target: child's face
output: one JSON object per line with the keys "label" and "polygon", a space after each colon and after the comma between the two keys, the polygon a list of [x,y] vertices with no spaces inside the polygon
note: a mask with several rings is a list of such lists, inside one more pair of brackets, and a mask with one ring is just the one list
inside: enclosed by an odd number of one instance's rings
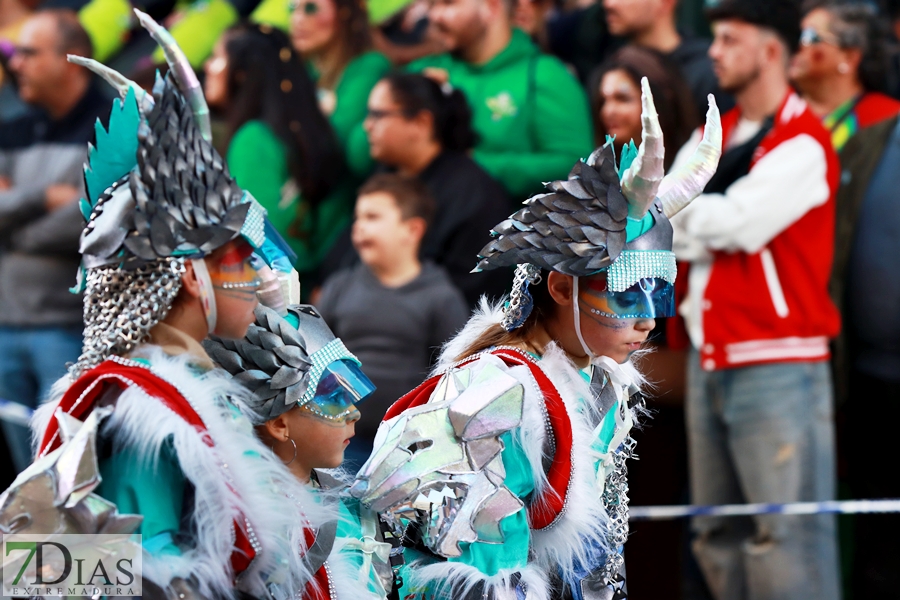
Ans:
{"label": "child's face", "polygon": [[215,334],[226,339],[239,339],[245,335],[249,326],[255,319],[254,311],[258,303],[256,294],[261,282],[256,271],[250,264],[252,249],[246,241],[236,240],[227,244],[210,259],[206,259],[215,298],[217,316]]}
{"label": "child's face", "polygon": [[290,435],[297,448],[297,460],[310,469],[323,468],[336,468],[343,462],[344,452],[355,432],[355,423],[359,417],[359,413],[355,412],[347,420],[339,421],[324,419],[315,415],[304,406],[290,410],[286,414]]}
{"label": "child's face", "polygon": [[582,336],[593,353],[598,356],[606,356],[620,363],[626,362],[630,356],[642,346],[655,325],[655,320],[648,318],[615,318],[600,314],[604,300],[603,295],[596,291],[597,286],[592,286],[593,280],[602,281],[604,290],[606,274],[582,278],[579,285],[578,304]]}
{"label": "child's face", "polygon": [[417,255],[418,241],[413,224],[414,219],[404,219],[395,199],[387,193],[378,192],[360,196],[356,203],[354,223],[352,229],[352,242],[363,263],[371,267],[385,266],[397,260]]}

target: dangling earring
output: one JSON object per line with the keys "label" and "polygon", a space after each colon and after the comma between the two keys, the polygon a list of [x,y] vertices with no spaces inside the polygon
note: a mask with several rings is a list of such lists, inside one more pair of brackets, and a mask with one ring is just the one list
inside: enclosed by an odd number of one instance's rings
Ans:
{"label": "dangling earring", "polygon": [[840,63],[837,68],[838,72],[842,74],[846,74],[849,72],[850,68],[848,64],[846,63]]}
{"label": "dangling earring", "polygon": [[293,455],[291,460],[285,463],[285,466],[288,466],[293,463],[297,456],[297,447],[295,443],[292,439],[288,438],[287,439],[286,441],[290,441],[292,445],[293,449]]}

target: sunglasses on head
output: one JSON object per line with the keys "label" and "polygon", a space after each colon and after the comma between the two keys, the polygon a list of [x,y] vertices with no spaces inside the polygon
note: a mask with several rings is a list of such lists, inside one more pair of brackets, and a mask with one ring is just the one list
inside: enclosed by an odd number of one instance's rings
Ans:
{"label": "sunglasses on head", "polygon": [[802,29],[800,37],[800,42],[801,46],[810,46],[823,43],[836,46],[840,46],[837,40],[834,36],[823,34],[813,28],[810,27]]}
{"label": "sunglasses on head", "polygon": [[311,0],[303,1],[295,1],[290,2],[290,7],[291,11],[301,10],[304,15],[311,16],[315,15],[319,12],[320,8],[319,4]]}

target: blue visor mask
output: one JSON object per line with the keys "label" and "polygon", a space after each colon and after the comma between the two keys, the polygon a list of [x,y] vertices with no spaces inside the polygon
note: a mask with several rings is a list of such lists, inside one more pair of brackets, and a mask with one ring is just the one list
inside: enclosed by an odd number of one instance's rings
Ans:
{"label": "blue visor mask", "polygon": [[340,359],[332,362],[327,365],[319,378],[313,398],[303,408],[315,416],[329,421],[341,423],[350,420],[357,420],[360,414],[356,406],[374,391],[375,387],[362,371],[357,363],[349,359]]}
{"label": "blue visor mask", "polygon": [[643,278],[625,290],[618,292],[608,291],[606,277],[582,278],[580,301],[592,314],[614,318],[651,319],[675,316],[674,285],[660,278]]}

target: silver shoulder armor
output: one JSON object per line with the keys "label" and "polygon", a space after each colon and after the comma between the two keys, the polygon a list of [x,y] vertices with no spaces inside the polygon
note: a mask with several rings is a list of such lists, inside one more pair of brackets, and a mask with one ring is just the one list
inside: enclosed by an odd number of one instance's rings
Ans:
{"label": "silver shoulder armor", "polygon": [[0,497],[0,531],[5,534],[128,534],[137,530],[142,520],[140,515],[119,515],[116,505],[92,493],[101,482],[98,465],[96,441],[99,424],[112,412],[109,408],[97,408],[82,422],[62,412],[57,412],[63,443],[58,449],[38,459],[19,475],[12,484]]}
{"label": "silver shoulder armor", "polygon": [[417,520],[422,530],[424,543],[435,553],[449,558],[461,555],[460,542],[503,543],[503,536],[499,524],[503,518],[520,510],[524,504],[504,484],[506,472],[500,455],[504,445],[499,436],[521,424],[525,389],[518,381],[489,361],[478,361],[465,367],[452,369],[443,376],[427,403],[410,409],[381,425],[376,436],[373,453],[360,471],[350,492],[399,531],[406,522]]}

